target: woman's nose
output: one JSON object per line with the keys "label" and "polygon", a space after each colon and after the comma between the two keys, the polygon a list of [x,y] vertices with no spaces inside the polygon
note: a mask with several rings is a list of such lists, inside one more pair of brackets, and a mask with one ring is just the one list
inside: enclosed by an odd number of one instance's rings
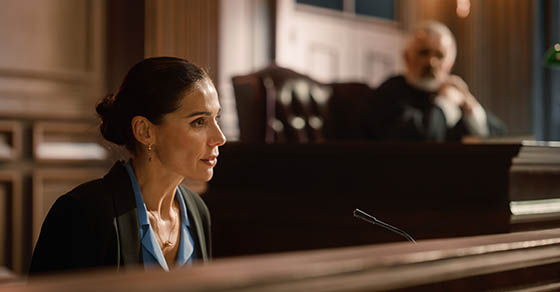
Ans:
{"label": "woman's nose", "polygon": [[220,127],[217,123],[216,123],[212,134],[210,138],[209,143],[212,146],[221,146],[225,144],[227,140]]}

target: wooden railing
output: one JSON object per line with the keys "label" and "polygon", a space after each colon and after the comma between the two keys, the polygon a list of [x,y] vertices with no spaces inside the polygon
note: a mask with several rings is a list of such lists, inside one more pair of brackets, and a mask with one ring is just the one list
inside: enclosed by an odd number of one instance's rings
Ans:
{"label": "wooden railing", "polygon": [[254,256],[216,260],[208,264],[196,264],[191,267],[168,272],[145,272],[141,269],[118,273],[111,271],[61,275],[35,279],[28,283],[20,282],[0,289],[0,291],[24,292],[57,291],[164,291],[360,291],[550,291],[560,288],[560,229],[448,239],[418,241],[418,244],[400,243]]}

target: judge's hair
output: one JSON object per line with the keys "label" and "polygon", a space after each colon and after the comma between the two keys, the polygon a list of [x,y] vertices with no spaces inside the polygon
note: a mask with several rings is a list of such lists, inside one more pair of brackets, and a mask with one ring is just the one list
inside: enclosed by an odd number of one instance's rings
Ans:
{"label": "judge's hair", "polygon": [[451,50],[449,53],[449,58],[454,62],[456,57],[457,51],[457,47],[455,38],[453,34],[449,28],[445,25],[436,21],[430,20],[421,22],[414,27],[409,35],[406,49],[410,47],[414,39],[418,33],[422,32],[431,35],[442,37],[442,38],[449,37],[451,44]]}

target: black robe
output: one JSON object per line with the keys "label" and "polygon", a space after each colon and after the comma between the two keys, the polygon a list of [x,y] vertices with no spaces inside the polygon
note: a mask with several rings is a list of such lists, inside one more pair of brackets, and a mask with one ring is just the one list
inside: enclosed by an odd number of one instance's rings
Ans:
{"label": "black robe", "polygon": [[[387,80],[379,86],[375,92],[374,98],[370,100],[366,116],[364,117],[365,125],[368,134],[368,138],[376,140],[426,141],[442,142],[447,141],[459,141],[463,137],[471,134],[462,117],[454,127],[448,128],[443,111],[434,104],[435,93],[424,91],[409,85],[404,77],[400,75]],[[490,136],[499,135],[505,133],[505,125],[496,117],[490,113],[486,112]]]}

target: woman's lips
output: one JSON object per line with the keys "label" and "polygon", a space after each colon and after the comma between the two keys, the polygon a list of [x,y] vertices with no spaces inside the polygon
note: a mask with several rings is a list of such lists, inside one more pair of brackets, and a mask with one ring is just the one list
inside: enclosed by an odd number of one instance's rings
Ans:
{"label": "woman's lips", "polygon": [[213,156],[203,159],[201,159],[202,162],[211,167],[214,167],[217,163],[217,156]]}

